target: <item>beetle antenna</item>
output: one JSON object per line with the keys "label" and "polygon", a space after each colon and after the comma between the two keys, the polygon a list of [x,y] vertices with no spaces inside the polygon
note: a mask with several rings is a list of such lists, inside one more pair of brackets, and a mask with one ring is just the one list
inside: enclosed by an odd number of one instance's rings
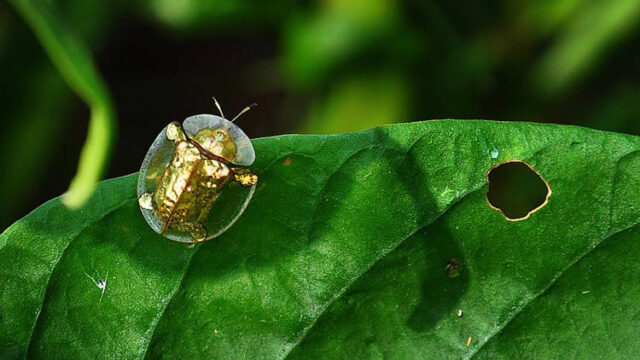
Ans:
{"label": "beetle antenna", "polygon": [[222,118],[225,118],[220,105],[216,99],[217,98],[213,97],[212,98]]}
{"label": "beetle antenna", "polygon": [[243,114],[248,111],[257,106],[257,104],[255,103],[253,103],[246,107],[235,116],[231,121],[232,122],[233,122]]}

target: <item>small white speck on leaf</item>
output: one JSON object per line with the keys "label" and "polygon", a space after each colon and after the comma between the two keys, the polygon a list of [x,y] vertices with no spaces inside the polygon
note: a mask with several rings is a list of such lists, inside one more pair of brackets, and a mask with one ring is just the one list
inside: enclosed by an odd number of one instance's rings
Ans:
{"label": "small white speck on leaf", "polygon": [[457,313],[457,315],[459,318],[463,317],[464,314],[462,309],[459,309]]}
{"label": "small white speck on leaf", "polygon": [[490,151],[490,155],[492,159],[497,159],[499,155],[499,151],[495,148]]}
{"label": "small white speck on leaf", "polygon": [[101,291],[100,299],[99,301],[101,302],[103,297],[106,290],[108,278],[109,273],[107,272],[104,278],[105,279],[100,279],[100,275],[96,270],[96,279],[85,272],[85,274]]}
{"label": "small white speck on leaf", "polygon": [[592,291],[583,291],[582,294],[585,295],[583,294],[588,294]]}

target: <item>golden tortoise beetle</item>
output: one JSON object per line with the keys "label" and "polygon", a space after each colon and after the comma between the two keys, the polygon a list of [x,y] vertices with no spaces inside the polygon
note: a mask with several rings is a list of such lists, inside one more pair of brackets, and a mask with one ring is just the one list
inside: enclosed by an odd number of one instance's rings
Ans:
{"label": "golden tortoise beetle", "polygon": [[178,122],[173,122],[166,126],[152,144],[141,166],[137,187],[138,203],[144,217],[154,231],[172,240],[187,243],[194,243],[209,240],[223,233],[236,221],[243,212],[253,195],[258,178],[248,167],[255,161],[255,152],[248,136],[232,122],[256,104],[249,105],[230,121],[225,119],[219,104],[214,100],[221,116],[205,114],[197,115],[186,118],[181,127]]}

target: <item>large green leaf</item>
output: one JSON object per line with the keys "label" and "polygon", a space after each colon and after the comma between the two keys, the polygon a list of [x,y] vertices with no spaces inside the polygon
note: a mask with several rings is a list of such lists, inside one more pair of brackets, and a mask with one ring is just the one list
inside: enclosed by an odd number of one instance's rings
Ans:
{"label": "large green leaf", "polygon": [[[640,138],[573,127],[475,121],[434,121],[391,126],[358,133],[329,136],[284,136],[255,140],[260,186],[253,201],[238,223],[222,237],[192,248],[164,239],[149,229],[139,211],[135,197],[136,175],[104,181],[84,210],[72,212],[53,199],[8,229],[0,238],[0,352],[4,357],[55,358],[301,358],[602,358],[631,357],[640,351],[637,333],[640,263],[640,177]],[[498,163],[515,158],[528,161],[550,184],[553,194],[547,204],[525,221],[509,222],[485,201],[487,171]],[[444,268],[452,257],[463,260],[461,275],[451,279]],[[108,274],[107,288],[101,301],[101,291],[87,275],[103,279]]]}

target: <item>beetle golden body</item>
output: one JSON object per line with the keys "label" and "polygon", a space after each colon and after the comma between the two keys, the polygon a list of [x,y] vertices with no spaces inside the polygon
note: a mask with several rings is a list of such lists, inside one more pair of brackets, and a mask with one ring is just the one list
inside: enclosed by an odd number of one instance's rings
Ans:
{"label": "beetle golden body", "polygon": [[[154,160],[144,161],[139,184],[139,205],[152,228],[162,234],[170,233],[189,234],[191,239],[172,239],[184,242],[202,242],[212,237],[204,223],[221,192],[233,181],[244,187],[254,187],[258,179],[248,168],[235,165],[246,165],[253,162],[253,148],[243,153],[238,150],[246,150],[248,140],[238,135],[238,130],[226,119],[210,115],[198,115],[185,120],[185,126],[189,124],[192,134],[182,129],[179,123],[173,122],[166,127],[165,131],[166,140],[173,144],[173,150],[165,167],[155,174],[149,174],[144,167]],[[152,192],[147,192],[149,187],[145,186],[150,177],[155,187]],[[143,173],[147,178],[142,180]],[[192,118],[197,119],[187,123]],[[240,135],[246,136],[240,130]]]}

